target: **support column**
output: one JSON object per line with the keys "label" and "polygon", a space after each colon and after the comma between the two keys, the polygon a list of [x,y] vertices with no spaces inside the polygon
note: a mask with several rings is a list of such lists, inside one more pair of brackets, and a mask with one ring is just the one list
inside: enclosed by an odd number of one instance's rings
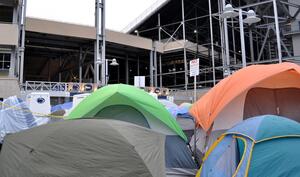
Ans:
{"label": "support column", "polygon": [[245,46],[244,31],[243,22],[242,9],[239,9],[239,17],[240,33],[241,46],[242,58],[242,64],[243,68],[246,67],[247,63],[246,65],[246,55]]}
{"label": "support column", "polygon": [[24,80],[24,60],[25,44],[25,34],[26,14],[27,0],[23,0],[22,3],[22,7],[21,24],[20,22],[21,28],[21,42],[20,40],[21,46],[19,48],[19,52],[20,60],[19,65],[20,63],[20,69],[19,74],[20,72],[19,78],[20,84],[23,84]]}
{"label": "support column", "polygon": [[80,46],[79,60],[79,83],[82,83],[82,64],[83,56],[82,49]]}
{"label": "support column", "polygon": [[209,6],[209,14],[210,28],[210,32],[211,48],[212,64],[213,80],[213,85],[217,84],[216,83],[215,70],[215,61],[214,46],[213,33],[212,18],[211,0],[208,0]]}
{"label": "support column", "polygon": [[138,55],[137,64],[137,75],[140,76],[140,68],[139,70],[140,66],[140,57]]}
{"label": "support column", "polygon": [[[226,60],[226,66],[227,72],[231,73],[230,72],[229,70],[230,68],[229,69],[230,63],[230,59],[229,46],[228,31],[227,18],[224,18],[224,30],[225,44]],[[222,11],[224,10],[225,6],[226,5],[225,0],[222,0],[222,5],[223,3],[222,9],[223,7]]]}
{"label": "support column", "polygon": [[[160,76],[159,74],[160,80],[160,85],[161,89],[163,87],[162,82],[162,57],[161,55],[163,54],[159,54],[159,72]],[[158,14],[158,28],[159,26],[158,30],[159,42],[161,42],[161,27],[160,14]]]}
{"label": "support column", "polygon": [[151,49],[150,54],[150,69],[149,67],[150,75],[150,87],[153,87],[153,52]]}
{"label": "support column", "polygon": [[158,80],[157,74],[158,76],[157,70],[158,66],[157,68],[157,52],[155,47],[154,54],[154,86],[157,87],[158,85],[158,83],[157,78]]}
{"label": "support column", "polygon": [[249,26],[249,35],[250,47],[251,61],[252,62],[254,62],[254,49],[253,46],[254,48],[253,43],[253,37],[252,26]]}
{"label": "support column", "polygon": [[281,43],[280,37],[279,24],[278,17],[277,4],[276,0],[273,0],[273,7],[274,11],[275,23],[276,33],[277,47],[278,55],[279,63],[283,62],[282,61]]}
{"label": "support column", "polygon": [[184,47],[183,45],[184,57],[184,68],[185,72],[184,75],[185,73],[184,79],[185,77],[185,90],[187,90],[188,86],[188,70],[187,63],[186,48],[186,41],[185,26],[185,14],[184,10],[185,12],[184,5],[184,0],[180,1],[182,2],[182,21],[183,35]]}
{"label": "support column", "polygon": [[[94,82],[98,84],[99,85],[105,85],[106,83],[106,75],[105,77],[106,69],[106,64],[105,59],[106,61],[105,54],[105,0],[96,0],[95,13],[95,19],[96,35],[96,39],[94,53],[95,51],[94,58]],[[99,65],[101,65],[101,84],[100,81],[100,70]]]}
{"label": "support column", "polygon": [[129,84],[129,66],[128,59],[128,55],[126,55],[125,65],[126,77],[126,84]]}

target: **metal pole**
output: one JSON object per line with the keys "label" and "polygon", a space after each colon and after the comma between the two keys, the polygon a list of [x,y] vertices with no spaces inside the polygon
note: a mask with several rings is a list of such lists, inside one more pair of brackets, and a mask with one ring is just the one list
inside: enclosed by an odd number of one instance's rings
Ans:
{"label": "metal pole", "polygon": [[[195,159],[197,154],[196,151],[196,132],[197,126],[196,125],[196,121],[194,121],[194,157]],[[196,85],[197,81],[196,83],[197,78],[196,77],[198,76],[194,76],[194,103],[196,103],[197,99],[197,89],[196,91],[197,83]]]}
{"label": "metal pole", "polygon": [[246,67],[247,64],[246,63],[245,43],[244,34],[243,19],[242,13],[242,9],[239,9],[239,18],[240,32],[241,44],[242,60],[242,64],[243,68]]}
{"label": "metal pole", "polygon": [[[231,22],[232,28],[232,39],[233,43],[232,41],[233,47],[233,51],[234,63],[236,66],[237,62],[236,49],[236,47],[235,40],[236,42],[235,37],[235,27],[233,19]],[[230,4],[232,4],[232,0],[230,0]]]}
{"label": "metal pole", "polygon": [[125,66],[126,64],[125,68],[126,72],[125,76],[126,74],[126,84],[129,84],[129,66],[128,59],[128,55],[126,55]]}
{"label": "metal pole", "polygon": [[82,48],[80,47],[79,62],[79,83],[82,83],[82,63],[83,57]]}
{"label": "metal pole", "polygon": [[137,68],[137,75],[140,76],[140,69],[139,71],[140,65],[140,57],[138,55]]}
{"label": "metal pole", "polygon": [[154,54],[154,86],[157,87],[158,82],[157,81],[158,77],[157,76],[157,51],[155,47]]}
{"label": "metal pole", "polygon": [[[106,42],[105,25],[105,6],[106,8],[105,0],[102,0],[101,17],[101,33],[102,37],[101,54],[101,59],[104,60],[106,59]],[[106,81],[106,73],[109,73],[106,71],[106,67],[108,70],[108,66],[104,66],[104,63],[102,63],[101,68],[101,78],[102,84],[104,84],[106,85],[108,81]],[[106,61],[105,64],[107,65]]]}
{"label": "metal pole", "polygon": [[150,54],[150,87],[153,87],[153,52],[151,49]]}
{"label": "metal pole", "polygon": [[95,82],[98,86],[99,84],[99,62],[101,62],[100,53],[99,54],[100,40],[99,42],[100,38],[99,33],[100,33],[99,24],[99,0],[96,0],[95,9],[95,18],[96,34],[96,41],[94,45],[94,53],[94,84]]}
{"label": "metal pole", "polygon": [[109,68],[108,64],[108,60],[106,58],[105,60],[105,66],[104,64],[105,68],[105,85],[107,85],[109,81],[108,66]]}
{"label": "metal pole", "polygon": [[22,10],[21,27],[22,30],[20,31],[22,32],[21,36],[21,40],[20,57],[20,74],[19,76],[20,84],[23,84],[24,74],[24,60],[25,44],[25,36],[26,14],[27,0],[23,0],[22,3]]}
{"label": "metal pole", "polygon": [[277,45],[278,55],[279,63],[282,63],[282,57],[280,37],[279,25],[278,18],[277,5],[276,0],[273,0],[273,5],[274,13],[275,21],[276,35]]}
{"label": "metal pole", "polygon": [[[159,66],[160,80],[160,87],[162,87],[162,57],[160,53],[159,56]],[[159,28],[158,32],[159,38],[159,42],[161,42],[161,27],[160,14],[158,14],[158,28],[159,26],[158,30]]]}
{"label": "metal pole", "polygon": [[211,48],[212,64],[213,80],[213,85],[217,84],[216,83],[215,72],[215,61],[214,46],[213,34],[212,19],[212,13],[211,4],[211,0],[208,0],[209,6],[209,12],[210,28],[210,32]]}
{"label": "metal pole", "polygon": [[[226,67],[228,72],[231,72],[229,71],[230,67],[229,69],[230,63],[230,59],[229,46],[228,31],[227,19],[225,17],[224,20],[224,26],[225,40],[225,44],[226,60]],[[225,5],[225,0],[223,0],[223,10],[224,10],[226,3]]]}
{"label": "metal pole", "polygon": [[249,26],[249,34],[250,48],[251,58],[251,62],[254,62],[254,55],[253,40],[253,35],[252,28],[253,27]]}
{"label": "metal pole", "polygon": [[185,90],[187,90],[188,84],[188,72],[187,63],[186,48],[186,41],[185,26],[185,19],[184,0],[181,0],[182,6],[182,23],[183,33],[183,37],[184,45],[183,43],[184,59],[184,63],[185,75],[184,79],[185,77]]}
{"label": "metal pole", "polygon": [[[220,29],[221,45],[221,57],[219,57],[219,59],[221,58],[222,60],[223,70],[223,74],[226,66],[225,58],[226,56],[225,57],[224,44],[224,24],[222,22],[223,18],[222,20],[221,16],[219,16],[219,23]],[[222,0],[218,0],[218,10],[219,14],[221,14],[223,10],[223,6],[221,6],[221,2],[220,1]]]}

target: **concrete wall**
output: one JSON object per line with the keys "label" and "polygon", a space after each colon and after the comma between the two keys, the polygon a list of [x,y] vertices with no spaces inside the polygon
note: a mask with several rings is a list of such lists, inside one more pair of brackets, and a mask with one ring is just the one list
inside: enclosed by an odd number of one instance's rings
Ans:
{"label": "concrete wall", "polygon": [[15,24],[0,24],[0,45],[11,46],[17,46],[18,44],[18,26]]}
{"label": "concrete wall", "polygon": [[18,84],[18,80],[14,78],[1,78],[0,76],[0,98],[8,98],[6,97],[17,95],[15,96],[20,96],[20,88]]}

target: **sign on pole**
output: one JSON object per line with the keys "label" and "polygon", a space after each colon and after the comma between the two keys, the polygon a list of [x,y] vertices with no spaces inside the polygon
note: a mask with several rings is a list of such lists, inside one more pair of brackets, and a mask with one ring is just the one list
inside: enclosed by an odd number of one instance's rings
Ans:
{"label": "sign on pole", "polygon": [[199,75],[199,59],[193,59],[195,60],[191,60],[190,63],[190,77],[197,76]]}
{"label": "sign on pole", "polygon": [[146,87],[145,86],[145,76],[134,76],[134,86],[142,88]]}
{"label": "sign on pole", "polygon": [[[199,74],[199,58],[197,59],[191,60],[190,63],[190,77],[194,77],[194,102],[198,101],[197,100],[197,96],[196,89],[197,85],[196,78]],[[196,157],[196,127],[197,129],[196,125],[196,121],[195,120],[194,133],[194,157]]]}

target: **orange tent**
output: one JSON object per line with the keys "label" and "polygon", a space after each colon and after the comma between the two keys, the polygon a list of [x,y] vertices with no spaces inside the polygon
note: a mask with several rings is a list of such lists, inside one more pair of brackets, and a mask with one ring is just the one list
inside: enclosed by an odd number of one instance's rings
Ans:
{"label": "orange tent", "polygon": [[201,126],[206,132],[213,125],[213,130],[228,129],[240,121],[254,116],[266,114],[273,114],[288,117],[295,120],[300,121],[300,66],[292,63],[283,63],[279,64],[259,65],[253,65],[240,70],[221,81],[193,105],[189,113],[195,118],[198,125]]}

